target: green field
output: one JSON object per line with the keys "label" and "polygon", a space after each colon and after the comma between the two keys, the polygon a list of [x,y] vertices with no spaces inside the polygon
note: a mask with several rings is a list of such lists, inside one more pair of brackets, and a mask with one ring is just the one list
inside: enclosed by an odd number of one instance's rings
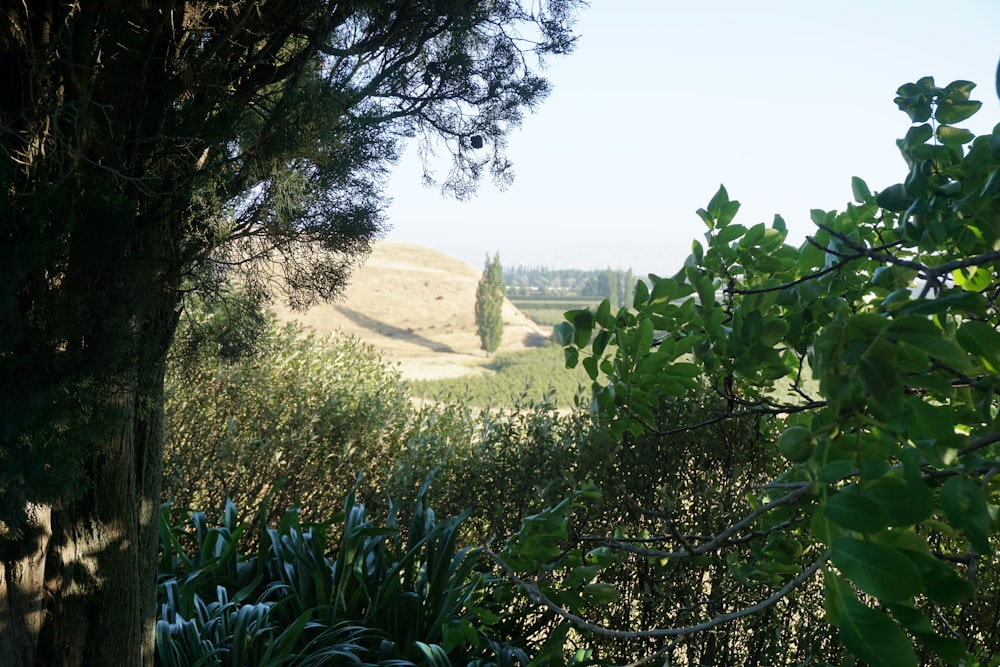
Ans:
{"label": "green field", "polygon": [[509,297],[511,303],[538,324],[545,326],[553,326],[564,320],[563,314],[569,310],[579,309],[597,306],[600,300],[595,297],[574,297],[533,295]]}
{"label": "green field", "polygon": [[449,395],[466,398],[471,404],[481,407],[492,407],[511,404],[512,400],[522,396],[536,400],[550,394],[554,403],[560,407],[571,407],[578,390],[582,387],[589,391],[590,381],[581,367],[565,369],[563,351],[553,344],[541,347],[513,353],[501,354],[485,362],[480,366],[487,372],[457,378],[415,381],[409,382],[413,395],[418,397],[433,398]]}

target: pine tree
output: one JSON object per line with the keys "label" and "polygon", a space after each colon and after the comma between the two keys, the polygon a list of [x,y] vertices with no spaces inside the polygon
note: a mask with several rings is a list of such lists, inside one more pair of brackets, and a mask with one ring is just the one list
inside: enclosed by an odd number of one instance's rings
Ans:
{"label": "pine tree", "polygon": [[503,330],[502,310],[505,294],[502,268],[498,253],[491,259],[487,253],[483,274],[477,288],[475,311],[477,327],[482,349],[490,356],[498,349],[502,338]]}

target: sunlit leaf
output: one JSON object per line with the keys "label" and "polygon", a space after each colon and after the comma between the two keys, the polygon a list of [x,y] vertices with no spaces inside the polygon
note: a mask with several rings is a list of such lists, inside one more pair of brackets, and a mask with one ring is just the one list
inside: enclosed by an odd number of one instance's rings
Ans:
{"label": "sunlit leaf", "polygon": [[966,144],[974,139],[973,133],[965,128],[957,128],[950,125],[940,125],[937,129],[936,134],[937,138],[944,144],[953,146]]}
{"label": "sunlit leaf", "polygon": [[949,125],[963,121],[975,114],[981,107],[983,103],[976,101],[963,101],[959,99],[941,99],[939,103],[934,115],[936,119],[939,123]]}

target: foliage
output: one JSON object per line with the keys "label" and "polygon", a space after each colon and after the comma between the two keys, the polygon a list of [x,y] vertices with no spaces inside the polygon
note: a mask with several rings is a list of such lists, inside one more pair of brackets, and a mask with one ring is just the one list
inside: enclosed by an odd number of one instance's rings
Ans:
{"label": "foliage", "polygon": [[[559,330],[568,366],[582,365],[593,380],[595,413],[622,439],[701,428],[706,422],[667,426],[657,419],[663,400],[709,389],[726,407],[708,424],[753,416],[788,434],[778,441],[792,460],[785,470],[747,495],[740,520],[720,528],[696,549],[668,530],[644,541],[646,557],[686,560],[717,553],[744,583],[728,595],[748,613],[761,613],[821,574],[826,618],[855,657],[872,665],[910,665],[938,659],[952,665],[998,654],[993,614],[968,612],[997,604],[993,552],[997,529],[998,409],[1000,318],[997,307],[1000,228],[1000,127],[980,138],[955,125],[976,113],[981,103],[970,100],[971,82],[957,81],[939,88],[930,77],[900,87],[896,102],[915,124],[898,143],[910,169],[904,181],[874,194],[860,178],[852,181],[855,202],[842,212],[813,210],[816,232],[797,248],[787,244],[784,220],[747,227],[733,221],[740,205],[721,188],[699,215],[708,226],[707,245],[695,242],[684,268],[670,279],[650,275],[651,286],[638,282],[632,306],[613,313],[609,304],[569,312]],[[733,617],[706,613],[699,627],[639,629],[626,636],[649,639],[679,636],[714,627]],[[605,543],[626,550],[634,542],[616,537]],[[750,545],[752,557],[744,556],[736,545]]]}
{"label": "foliage", "polygon": [[482,349],[486,351],[488,356],[492,355],[498,349],[502,339],[503,331],[503,308],[505,293],[502,270],[498,254],[495,254],[492,260],[487,256],[483,273],[476,290],[475,318]]}
{"label": "foliage", "polygon": [[[498,639],[493,629],[503,614],[490,592],[496,581],[479,567],[477,550],[459,547],[456,540],[463,515],[439,521],[427,503],[427,483],[419,491],[410,524],[404,531],[391,508],[381,527],[374,523],[353,491],[347,497],[341,513],[330,522],[304,524],[297,509],[288,510],[275,526],[267,526],[265,510],[260,515],[261,542],[256,552],[242,553],[239,546],[247,525],[239,521],[235,505],[228,501],[219,525],[211,527],[201,511],[189,515],[190,528],[171,523],[171,504],[164,504],[160,514],[161,553],[158,592],[161,612],[156,627],[157,662],[165,667],[189,667],[196,664],[235,666],[350,664],[361,665],[528,665],[529,658],[520,644]],[[334,522],[341,523],[339,546],[330,537]]]}
{"label": "foliage", "polygon": [[164,496],[181,507],[199,507],[214,513],[222,512],[227,498],[254,513],[279,480],[287,480],[273,498],[278,507],[300,503],[307,517],[318,518],[332,515],[360,471],[370,476],[374,483],[383,478],[407,432],[410,410],[409,397],[396,371],[382,362],[376,350],[349,336],[336,336],[323,340],[290,326],[279,329],[272,324],[256,355],[230,361],[211,355],[180,359],[171,368],[167,382]]}
{"label": "foliage", "polygon": [[[470,511],[462,529],[462,543],[475,543],[485,534],[505,548],[525,516],[534,516],[590,481],[601,498],[573,508],[570,527],[574,548],[585,554],[602,546],[600,536],[615,533],[634,535],[651,528],[640,506],[687,508],[667,524],[674,531],[691,534],[709,533],[728,519],[732,507],[773,469],[773,457],[754,444],[767,435],[750,419],[738,429],[721,424],[702,431],[636,438],[622,444],[593,426],[587,405],[558,406],[549,394],[533,398],[523,395],[496,409],[481,410],[448,396],[413,409],[407,400],[398,402],[397,427],[390,428],[351,407],[400,393],[400,379],[353,339],[342,337],[319,341],[298,335],[294,330],[273,330],[261,341],[264,353],[228,361],[200,356],[192,369],[190,358],[180,357],[171,373],[168,432],[169,461],[182,463],[188,472],[174,470],[166,484],[180,495],[174,505],[201,506],[222,514],[225,494],[256,490],[241,497],[252,512],[254,500],[282,478],[290,477],[278,494],[284,503],[304,496],[303,514],[317,519],[330,512],[350,489],[351,473],[367,470],[366,506],[376,508],[395,497],[404,525],[430,470],[435,470],[435,506],[447,516]],[[547,572],[550,593],[568,580],[567,600],[611,623],[634,621],[632,610],[642,609],[642,621],[695,613],[700,593],[700,565],[647,559],[638,572],[622,563],[609,563],[600,582],[619,591],[617,598],[590,606],[579,598],[583,571],[565,564]],[[819,632],[806,633],[805,621],[781,621],[785,634],[773,633],[774,616],[748,619],[729,632],[689,638],[683,646],[688,655],[738,660],[751,648],[761,664],[777,664],[801,656],[787,638],[822,637]],[[521,612],[503,623],[507,636],[557,636],[565,630],[521,599],[509,600]],[[705,420],[718,408],[701,393],[666,406],[661,417],[665,424]],[[595,656],[623,661],[640,657],[656,642],[586,639]],[[343,450],[352,432],[332,426],[345,423],[375,433],[358,439],[340,466],[335,459],[311,466],[306,458]],[[298,449],[304,463],[278,467],[269,453]],[[248,545],[256,544],[257,523],[249,523],[239,537]],[[785,611],[800,619],[814,616],[807,602]],[[729,574],[721,558],[714,566],[720,590]],[[246,420],[249,414],[253,432],[235,426]],[[292,413],[287,406],[294,399],[302,408]],[[760,639],[751,644],[743,640],[751,633]],[[282,515],[271,513],[268,521],[279,522]],[[311,432],[317,425],[324,438]]]}
{"label": "foliage", "polygon": [[[407,381],[412,393],[419,397],[458,397],[464,403],[482,408],[497,408],[514,404],[519,397],[526,396],[539,401],[543,396],[560,407],[567,408],[573,406],[575,397],[589,380],[583,372],[567,372],[562,362],[562,351],[554,345],[546,345],[538,348],[499,354],[462,377],[433,380]],[[486,372],[478,372],[479,367]]]}

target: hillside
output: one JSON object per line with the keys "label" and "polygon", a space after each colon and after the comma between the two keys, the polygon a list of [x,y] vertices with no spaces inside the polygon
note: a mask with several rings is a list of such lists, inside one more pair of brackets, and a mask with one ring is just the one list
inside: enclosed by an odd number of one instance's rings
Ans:
{"label": "hillside", "polygon": [[[404,376],[411,379],[429,379],[458,376],[475,370],[477,362],[485,359],[476,330],[474,315],[475,293],[482,270],[423,246],[379,240],[365,264],[355,270],[342,300],[313,307],[304,313],[295,313],[278,303],[275,308],[280,320],[297,320],[307,327],[320,332],[342,331],[356,336],[381,350],[387,360],[398,363]],[[536,324],[507,301],[503,308],[504,334],[500,351],[511,351],[539,345],[551,332]]]}

